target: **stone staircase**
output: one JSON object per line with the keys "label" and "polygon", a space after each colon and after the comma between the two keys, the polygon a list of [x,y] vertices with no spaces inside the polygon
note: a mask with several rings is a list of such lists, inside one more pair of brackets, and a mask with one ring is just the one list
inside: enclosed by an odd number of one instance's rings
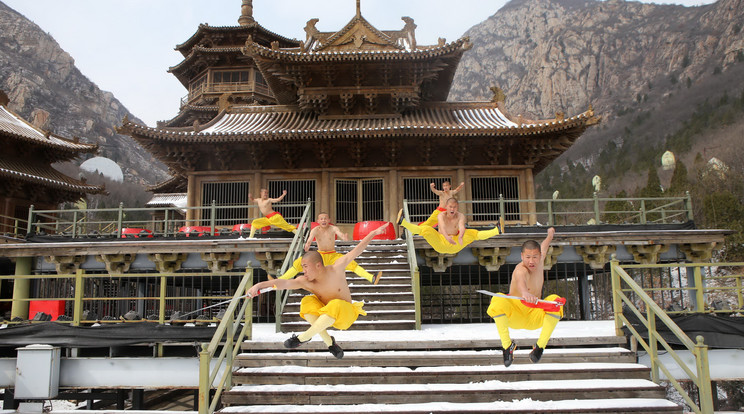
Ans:
{"label": "stone staircase", "polygon": [[[354,301],[364,301],[367,316],[361,316],[349,330],[409,330],[415,328],[415,311],[406,243],[401,240],[373,240],[361,255],[356,259],[357,263],[373,274],[384,271],[379,284],[375,285],[347,270],[347,278]],[[299,317],[300,300],[308,293],[304,291],[294,291],[290,295],[282,315],[282,332],[300,332],[306,330],[308,323]],[[344,254],[356,246],[357,242],[336,242],[336,251]]]}
{"label": "stone staircase", "polygon": [[[235,363],[233,387],[222,395],[222,412],[267,413],[364,413],[375,412],[398,413],[487,413],[499,412],[520,413],[548,412],[553,413],[683,413],[682,408],[665,399],[665,389],[651,382],[649,368],[636,363],[636,354],[622,347],[624,339],[608,335],[600,337],[554,337],[539,364],[529,362],[528,354],[534,339],[519,339],[514,364],[508,368],[503,367],[499,340],[470,339],[424,340],[395,340],[394,334],[370,332],[370,340],[340,341],[346,355],[340,360],[334,358],[320,341],[313,341],[292,352],[285,352],[280,342],[246,342]],[[492,328],[481,323],[473,329]]]}

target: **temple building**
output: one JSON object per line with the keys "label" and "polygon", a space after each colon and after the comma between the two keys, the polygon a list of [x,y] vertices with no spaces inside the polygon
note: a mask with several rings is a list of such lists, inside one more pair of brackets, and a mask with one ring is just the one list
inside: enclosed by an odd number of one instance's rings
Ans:
{"label": "temple building", "polygon": [[[16,220],[28,220],[28,208],[32,205],[37,209],[57,209],[60,203],[77,201],[89,194],[98,194],[104,191],[104,186],[94,186],[66,175],[53,168],[51,164],[73,160],[84,154],[95,153],[99,145],[79,142],[77,138],[70,140],[51,133],[34,124],[23,119],[8,108],[9,101],[7,96],[0,90],[0,138],[3,142],[3,150],[0,156],[0,215],[1,233],[14,234],[25,233],[26,227],[18,228]],[[48,114],[39,111],[39,123],[44,124],[43,120]]]}
{"label": "temple building", "polygon": [[[466,183],[461,199],[493,202],[463,207],[472,216],[471,224],[494,222],[499,215],[498,197],[510,200],[535,199],[533,177],[571,145],[590,126],[600,121],[591,108],[573,116],[556,115],[555,119],[533,120],[511,115],[504,107],[504,94],[496,87],[491,102],[452,102],[446,101],[458,63],[471,46],[468,38],[426,46],[417,44],[414,19],[404,16],[401,30],[379,30],[363,17],[358,1],[354,17],[337,32],[321,32],[316,28],[317,18],[307,21],[305,41],[291,40],[268,31],[253,20],[251,0],[244,0],[238,27],[201,26],[191,38],[177,47],[185,59],[170,70],[189,90],[175,118],[150,127],[125,119],[119,132],[129,135],[168,166],[174,178],[151,188],[155,193],[184,193],[188,207],[245,204],[247,195],[268,187],[272,198],[287,189],[286,203],[314,201],[314,213],[327,210],[336,224],[343,227],[370,220],[391,220],[404,200],[432,202],[412,206],[413,219],[424,219],[436,206],[429,183]],[[511,203],[506,213],[509,224],[533,224],[528,203]],[[281,211],[291,223],[295,212]],[[188,219],[201,220],[192,209]],[[222,220],[230,220],[230,210],[225,210]]]}

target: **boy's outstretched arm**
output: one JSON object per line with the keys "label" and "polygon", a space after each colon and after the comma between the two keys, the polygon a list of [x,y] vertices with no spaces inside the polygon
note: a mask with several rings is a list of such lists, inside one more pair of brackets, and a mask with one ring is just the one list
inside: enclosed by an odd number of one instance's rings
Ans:
{"label": "boy's outstretched arm", "polygon": [[252,297],[257,296],[259,291],[269,287],[273,287],[278,290],[288,290],[301,288],[304,286],[299,279],[274,279],[257,283],[250,288],[247,292],[247,296]]}
{"label": "boy's outstretched arm", "polygon": [[344,268],[365,250],[369,243],[375,236],[383,233],[390,224],[389,222],[366,235],[359,243],[356,247],[337,260],[334,265],[339,265]]}
{"label": "boy's outstretched arm", "polygon": [[541,244],[541,255],[543,260],[544,260],[547,254],[550,244],[551,243],[555,233],[555,229],[552,227],[550,227],[547,232],[547,236]]}

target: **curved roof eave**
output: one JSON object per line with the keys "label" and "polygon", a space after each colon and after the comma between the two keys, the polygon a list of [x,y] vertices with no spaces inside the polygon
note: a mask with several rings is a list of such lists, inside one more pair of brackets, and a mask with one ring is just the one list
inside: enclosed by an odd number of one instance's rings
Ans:
{"label": "curved roof eave", "polygon": [[234,31],[248,30],[253,29],[258,30],[264,34],[286,43],[299,45],[300,41],[296,39],[291,39],[276,33],[267,29],[258,23],[254,22],[244,26],[212,26],[203,23],[199,25],[196,32],[191,37],[181,44],[176,45],[175,50],[180,51],[194,46],[207,32]]}
{"label": "curved roof eave", "polygon": [[299,52],[279,49],[273,49],[265,47],[254,42],[249,45],[244,49],[247,54],[259,56],[263,58],[285,61],[307,62],[337,60],[356,60],[369,59],[373,60],[392,59],[410,59],[414,60],[438,57],[452,53],[463,53],[471,47],[471,45],[468,38],[460,38],[457,41],[430,49],[418,49],[410,51],[406,50],[394,51],[367,51],[361,50],[339,51],[328,52],[320,51],[316,52],[312,51]]}

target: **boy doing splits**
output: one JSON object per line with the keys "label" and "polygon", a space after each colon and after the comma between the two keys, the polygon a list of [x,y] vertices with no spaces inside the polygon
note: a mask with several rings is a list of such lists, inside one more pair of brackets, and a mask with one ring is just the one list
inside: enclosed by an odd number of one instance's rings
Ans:
{"label": "boy doing splits", "polygon": [[455,196],[464,186],[464,182],[461,182],[455,189],[451,189],[451,185],[449,181],[442,182],[442,190],[437,190],[435,187],[435,183],[430,183],[430,190],[439,197],[439,205],[430,216],[427,220],[418,225],[427,225],[433,227],[438,224],[437,217],[441,212],[447,211],[446,207],[447,201]]}
{"label": "boy doing splits", "polygon": [[290,280],[284,279],[268,280],[257,284],[249,289],[248,294],[252,298],[258,294],[259,290],[273,286],[277,289],[303,289],[313,293],[302,299],[300,307],[300,316],[308,321],[311,325],[309,329],[299,335],[293,335],[283,343],[286,348],[295,348],[311,339],[314,335],[319,334],[331,353],[337,358],[343,358],[343,351],[336,343],[334,338],[328,334],[327,329],[332,326],[337,329],[346,330],[355,322],[359,315],[367,315],[363,308],[363,302],[352,303],[351,294],[345,275],[345,269],[367,246],[374,236],[382,233],[390,223],[386,224],[371,232],[352,250],[338,259],[332,264],[325,266],[319,253],[314,251],[306,253],[302,259],[302,268],[305,274]]}
{"label": "boy doing splits", "polygon": [[416,226],[402,218],[403,209],[399,211],[397,221],[401,225],[415,234],[419,234],[438,252],[444,254],[456,254],[468,245],[476,240],[484,240],[502,233],[502,225],[498,225],[491,230],[479,231],[472,229],[465,229],[465,215],[459,211],[459,204],[456,199],[450,198],[446,204],[446,211],[437,215],[438,229],[425,225]]}
{"label": "boy doing splits", "polygon": [[[534,363],[539,361],[552,333],[563,314],[563,306],[557,306],[554,312],[530,306],[537,303],[543,287],[544,277],[543,273],[544,261],[550,244],[556,231],[551,226],[544,241],[540,244],[533,240],[524,243],[521,250],[521,261],[513,270],[509,293],[510,296],[521,296],[524,301],[494,296],[486,313],[494,319],[502,343],[504,364],[507,367],[511,365],[516,344],[512,342],[509,333],[509,328],[534,330],[542,328],[536,344],[530,354],[530,360]],[[545,300],[565,303],[565,300],[557,295],[550,295]]]}

